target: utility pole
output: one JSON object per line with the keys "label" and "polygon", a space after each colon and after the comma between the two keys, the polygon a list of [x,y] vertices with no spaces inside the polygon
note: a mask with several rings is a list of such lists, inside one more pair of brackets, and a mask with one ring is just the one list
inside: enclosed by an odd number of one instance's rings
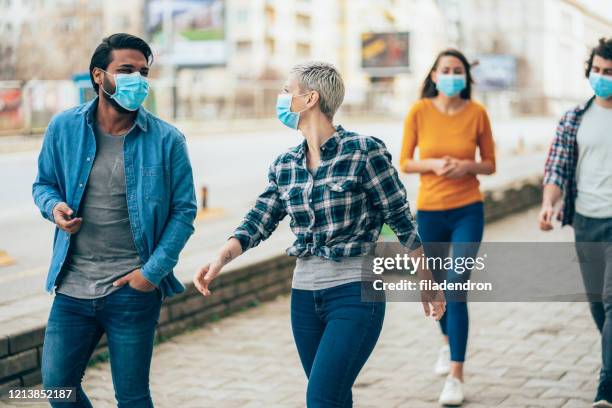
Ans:
{"label": "utility pole", "polygon": [[176,83],[176,69],[174,59],[174,31],[172,9],[172,0],[165,0],[164,3],[162,31],[164,44],[162,48],[165,56],[166,57],[162,68],[162,78],[164,78],[164,82],[170,85],[171,91],[172,119],[176,121],[177,115],[177,110],[178,99]]}

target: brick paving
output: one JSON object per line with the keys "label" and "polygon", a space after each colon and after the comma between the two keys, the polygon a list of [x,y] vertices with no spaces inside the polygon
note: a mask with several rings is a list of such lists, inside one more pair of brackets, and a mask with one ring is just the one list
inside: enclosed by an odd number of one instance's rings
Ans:
{"label": "brick paving", "polygon": [[[599,337],[585,303],[474,303],[470,304],[471,326],[466,371],[466,408],[503,407],[588,407],[594,395],[600,359]],[[171,339],[156,347],[152,368],[151,385],[156,408],[304,407],[306,381],[292,339],[289,318],[289,296],[283,296],[273,301]],[[354,387],[355,407],[401,407],[418,408],[435,407],[444,379],[433,374],[433,367],[441,341],[436,322],[423,317],[420,305],[415,303],[389,303],[382,335],[376,348]],[[515,240],[514,236],[528,236],[535,241],[542,239],[571,240],[571,230],[558,231],[545,237],[534,229],[534,210],[488,225],[487,240]],[[86,390],[96,407],[113,407],[114,401],[109,364],[100,364],[88,370],[84,382]],[[24,408],[28,404],[13,405]]]}

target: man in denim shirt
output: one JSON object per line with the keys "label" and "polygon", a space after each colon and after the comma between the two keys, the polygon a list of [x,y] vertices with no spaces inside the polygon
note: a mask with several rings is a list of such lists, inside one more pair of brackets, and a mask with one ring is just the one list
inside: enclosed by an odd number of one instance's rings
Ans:
{"label": "man in denim shirt", "polygon": [[93,54],[90,66],[90,76],[98,96],[92,101],[56,115],[48,126],[38,164],[38,174],[33,187],[33,199],[44,217],[56,224],[53,253],[46,286],[47,291],[56,292],[45,335],[42,363],[43,383],[45,387],[76,387],[77,402],[70,406],[92,407],[81,386],[81,380],[90,357],[103,334],[107,335],[115,394],[119,407],[153,407],[148,383],[154,336],[163,297],[182,292],[184,288],[172,273],[180,253],[193,231],[196,206],[192,172],[184,137],[177,129],[149,113],[141,105],[148,93],[147,77],[152,57],[151,49],[142,39],[126,34],[115,34],[102,41]]}

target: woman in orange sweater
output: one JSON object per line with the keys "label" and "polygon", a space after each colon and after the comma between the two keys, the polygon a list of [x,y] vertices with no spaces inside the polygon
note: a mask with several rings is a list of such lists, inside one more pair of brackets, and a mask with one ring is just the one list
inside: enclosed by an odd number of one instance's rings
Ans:
{"label": "woman in orange sweater", "polygon": [[[485,108],[471,99],[472,78],[470,72],[470,65],[464,55],[456,50],[448,49],[438,55],[423,85],[421,99],[412,106],[405,120],[403,142],[400,160],[400,169],[405,173],[420,173],[420,183],[417,201],[417,216],[418,230],[425,247],[426,256],[448,256],[451,248],[453,257],[475,257],[482,237],[484,224],[483,199],[477,175],[495,173],[494,144],[489,120]],[[439,322],[446,344],[441,348],[435,371],[439,374],[448,374],[439,402],[443,404],[461,404],[463,400],[463,367],[467,344],[469,320],[465,293],[446,293],[448,303],[445,315]],[[471,271],[439,270],[433,271],[438,281],[466,282]],[[416,147],[420,153],[418,159],[413,159]],[[475,160],[477,149],[481,160]]]}

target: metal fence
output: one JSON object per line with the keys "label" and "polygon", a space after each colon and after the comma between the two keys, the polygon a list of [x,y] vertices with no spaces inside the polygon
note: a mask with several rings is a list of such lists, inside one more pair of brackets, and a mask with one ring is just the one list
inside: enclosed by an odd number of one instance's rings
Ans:
{"label": "metal fence", "polygon": [[[145,106],[159,116],[170,121],[183,120],[198,121],[267,118],[274,114],[274,108],[277,96],[283,85],[281,81],[247,81],[235,83],[224,94],[212,94],[201,86],[179,86],[175,83],[162,80],[151,80],[150,96],[146,100]],[[68,80],[31,80],[26,82],[14,81],[0,81],[0,135],[26,134],[43,132],[53,115],[90,99],[94,95],[91,87],[84,88],[82,83]],[[354,93],[347,97],[342,107],[343,113],[347,115],[389,115],[388,105],[394,96],[394,90],[388,87],[373,86],[367,91]]]}
{"label": "metal fence", "polygon": [[[236,82],[224,88],[222,92],[211,92],[206,84],[184,83],[154,79],[151,83],[151,93],[144,105],[162,118],[171,121],[199,121],[269,118],[273,116],[276,97],[283,84],[279,81],[269,80]],[[32,80],[26,82],[10,81],[0,82],[0,135],[42,133],[54,114],[84,102],[94,96],[88,77],[81,81],[59,80],[54,81]],[[403,116],[411,102],[417,98],[418,88],[402,91],[390,84],[371,84],[365,89],[348,89],[340,112],[346,116],[373,116],[377,117],[394,116]],[[510,117],[526,115],[558,114],[561,108],[567,109],[578,101],[572,100],[548,98],[528,90],[514,90],[501,92],[476,94],[476,98],[486,105],[490,115],[498,117]]]}
{"label": "metal fence", "polygon": [[56,113],[76,105],[79,101],[77,89],[72,81],[48,81],[32,80],[24,83],[14,82],[0,82],[0,132],[15,132],[30,133],[40,131],[46,127],[52,116]]}

